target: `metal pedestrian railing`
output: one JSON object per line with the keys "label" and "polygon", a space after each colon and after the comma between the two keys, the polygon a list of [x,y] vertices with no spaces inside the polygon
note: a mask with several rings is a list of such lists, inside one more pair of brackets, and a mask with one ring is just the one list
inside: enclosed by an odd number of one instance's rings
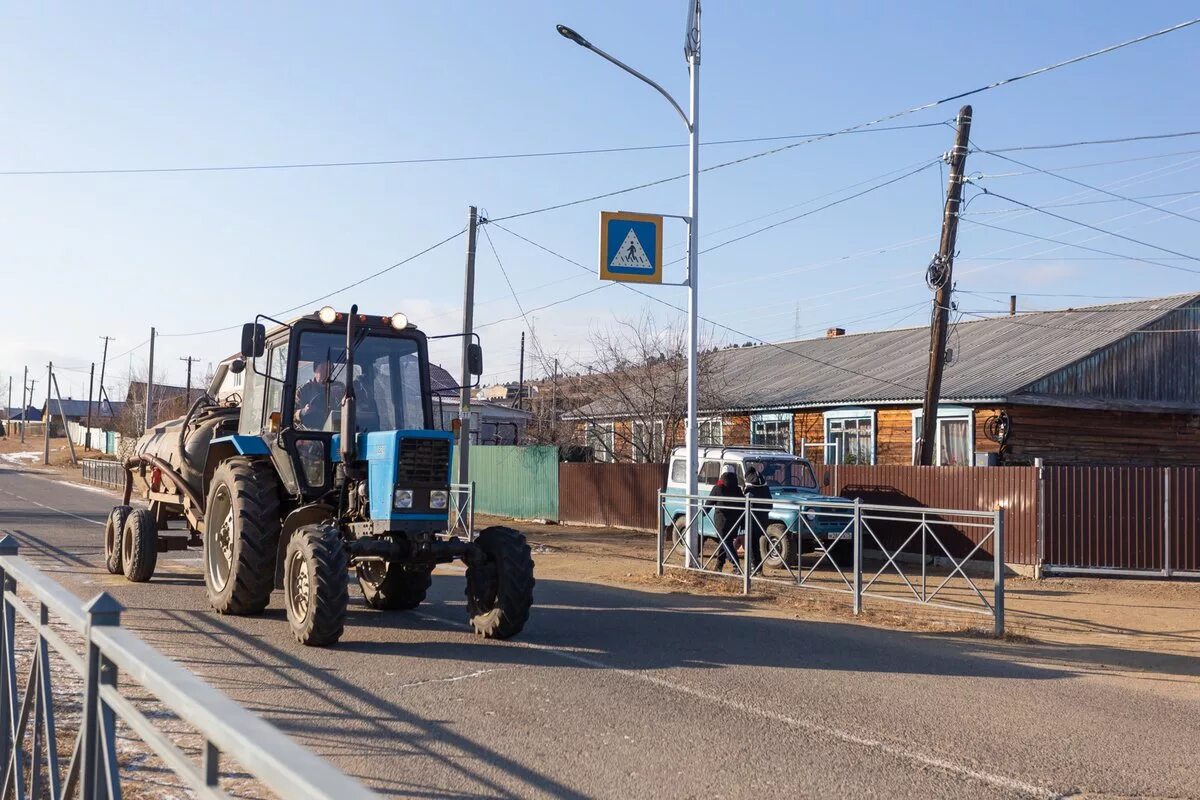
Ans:
{"label": "metal pedestrian railing", "polygon": [[[851,595],[854,613],[860,614],[865,597],[992,616],[997,637],[1004,633],[1004,512],[907,507],[817,500],[796,503],[659,493],[660,520],[656,551],[658,575],[668,569],[740,578],[747,594],[756,581]],[[983,588],[968,571],[980,562],[972,560],[982,552],[991,552],[992,586]],[[719,569],[725,560],[733,565],[729,574]],[[811,548],[809,557],[800,553]]]}
{"label": "metal pedestrian railing", "polygon": [[[229,798],[221,785],[222,774],[229,776],[228,753],[240,768],[281,798],[311,800],[364,800],[378,796],[142,641],[134,632],[120,627],[121,606],[106,592],[86,604],[17,554],[17,541],[7,535],[0,539],[0,583],[3,587],[2,624],[0,628],[0,752],[5,770],[0,798],[119,800],[132,772],[122,770],[117,747],[118,720],[132,730],[195,797]],[[204,744],[199,765],[151,718],[162,714],[143,711],[129,694],[145,695],[198,733]],[[72,726],[76,732],[65,772],[60,761],[60,741]],[[18,643],[18,618],[34,630],[32,648]],[[20,690],[18,663],[28,656],[29,666],[23,694]],[[78,713],[58,714],[73,701],[79,706]],[[33,597],[30,605],[18,593]],[[67,641],[78,637],[79,647]]]}
{"label": "metal pedestrian railing", "polygon": [[475,511],[474,494],[474,482],[462,484],[452,484],[450,489],[452,513],[449,522],[448,536],[458,536],[473,542],[475,536],[474,515]]}
{"label": "metal pedestrian railing", "polygon": [[119,488],[124,486],[125,472],[123,465],[118,461],[98,459],[81,459],[82,480],[99,485]]}

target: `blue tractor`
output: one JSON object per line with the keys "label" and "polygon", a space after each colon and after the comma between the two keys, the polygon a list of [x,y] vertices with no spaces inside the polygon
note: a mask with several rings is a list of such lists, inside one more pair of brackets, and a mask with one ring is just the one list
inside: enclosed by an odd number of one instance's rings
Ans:
{"label": "blue tractor", "polygon": [[[219,614],[261,614],[275,589],[282,589],[288,622],[296,639],[305,645],[329,646],[342,637],[349,599],[347,572],[353,567],[366,604],[379,610],[413,609],[424,600],[436,564],[460,560],[466,565],[466,603],[470,626],[482,637],[506,639],[520,632],[528,619],[534,586],[533,561],[523,534],[506,527],[490,527],[467,539],[449,535],[450,514],[456,512],[451,480],[454,435],[434,427],[427,337],[402,315],[364,315],[353,305],[347,314],[330,308],[286,322],[264,318],[243,327],[241,353],[222,362],[208,391],[193,403],[185,416],[147,430],[128,461],[124,503],[112,510],[104,531],[107,569],[135,581],[151,580],[159,551],[200,545],[208,600]],[[139,475],[150,507],[132,509],[130,495]],[[467,348],[471,374],[482,372],[482,356],[477,343]]]}

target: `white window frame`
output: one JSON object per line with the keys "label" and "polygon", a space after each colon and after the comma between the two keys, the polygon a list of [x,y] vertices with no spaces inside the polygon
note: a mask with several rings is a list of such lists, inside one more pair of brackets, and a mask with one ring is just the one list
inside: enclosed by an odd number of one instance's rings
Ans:
{"label": "white window frame", "polygon": [[[631,427],[632,441],[631,451],[633,463],[661,463],[666,456],[665,447],[665,425],[663,420],[655,420],[651,423],[643,420],[634,420]],[[650,428],[650,432],[648,441],[649,447],[644,447],[647,443],[646,428]],[[639,442],[644,446],[639,448]],[[648,449],[649,453],[644,452]]]}
{"label": "white window frame", "polygon": [[[830,424],[834,420],[842,421],[850,419],[869,420],[871,427],[869,464],[873,465],[877,463],[878,454],[877,446],[878,423],[876,410],[867,408],[856,407],[850,408],[832,409],[824,413],[824,434],[827,451],[829,445],[835,441]],[[841,448],[833,447],[833,457],[836,463],[844,465],[845,453],[839,452]]]}
{"label": "white window frame", "polygon": [[[698,442],[700,447],[709,446],[723,446],[724,442],[723,431],[723,418],[719,416],[710,416],[698,418]],[[714,440],[706,440],[704,436],[700,434],[700,431],[705,425],[716,426],[717,435]]]}
{"label": "white window frame", "polygon": [[589,422],[585,431],[585,446],[592,446],[592,442],[598,440],[602,445],[606,444],[606,448],[593,448],[593,457],[596,462],[609,463],[616,461],[615,444],[615,424],[611,422]]}
{"label": "white window frame", "polygon": [[788,432],[785,445],[786,451],[791,454],[794,450],[794,416],[789,413],[763,413],[751,415],[750,420],[750,441],[752,445],[760,443],[755,441],[755,427],[757,423],[777,423],[786,422]]}
{"label": "white window frame", "polygon": [[[966,419],[968,424],[968,442],[969,452],[966,466],[974,466],[976,452],[975,447],[975,419],[974,410],[970,407],[938,405],[937,410],[937,424],[935,428],[935,440],[934,445],[935,465],[942,466],[937,461],[940,455],[941,422],[949,420],[959,420]],[[916,465],[916,445],[920,437],[920,424],[922,417],[922,409],[915,409],[911,411],[912,419],[912,442],[911,449],[912,463]]]}

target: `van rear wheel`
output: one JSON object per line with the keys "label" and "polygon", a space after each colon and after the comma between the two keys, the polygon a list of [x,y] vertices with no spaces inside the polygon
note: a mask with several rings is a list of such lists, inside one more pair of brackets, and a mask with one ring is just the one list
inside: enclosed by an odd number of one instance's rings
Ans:
{"label": "van rear wheel", "polygon": [[776,568],[781,568],[785,565],[794,567],[797,562],[797,541],[795,535],[788,532],[786,526],[778,522],[770,523],[765,532],[760,535],[759,544],[760,557],[764,566]]}

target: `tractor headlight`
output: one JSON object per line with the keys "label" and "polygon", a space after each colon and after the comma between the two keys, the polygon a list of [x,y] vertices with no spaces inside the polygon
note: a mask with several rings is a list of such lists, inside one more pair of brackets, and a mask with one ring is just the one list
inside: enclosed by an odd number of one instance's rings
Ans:
{"label": "tractor headlight", "polygon": [[331,306],[324,306],[317,313],[319,320],[324,324],[328,325],[336,321],[337,314],[335,309]]}
{"label": "tractor headlight", "polygon": [[439,510],[448,508],[448,492],[444,490],[435,490],[430,492],[430,508]]}
{"label": "tractor headlight", "polygon": [[396,488],[394,492],[394,509],[405,509],[412,508],[413,504],[413,491],[409,489]]}
{"label": "tractor headlight", "polygon": [[409,320],[405,314],[398,312],[391,316],[390,321],[392,327],[397,330],[403,330],[409,326]]}

